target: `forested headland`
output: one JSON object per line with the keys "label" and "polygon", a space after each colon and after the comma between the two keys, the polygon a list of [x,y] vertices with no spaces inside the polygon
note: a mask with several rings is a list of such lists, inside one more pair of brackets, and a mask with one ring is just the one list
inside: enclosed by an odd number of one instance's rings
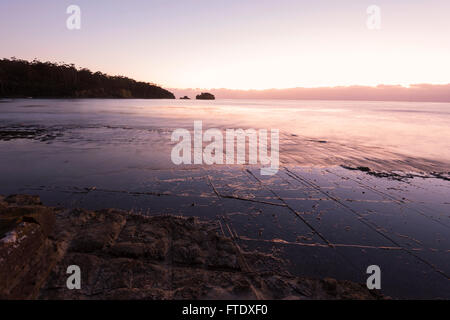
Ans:
{"label": "forested headland", "polygon": [[25,97],[42,98],[131,98],[154,99],[174,99],[175,97],[172,93],[152,83],[141,82],[122,76],[112,76],[99,72],[93,72],[85,68],[77,68],[72,64],[46,62],[42,62],[37,60],[29,61],[12,58],[13,59],[0,59],[0,98],[21,98]]}

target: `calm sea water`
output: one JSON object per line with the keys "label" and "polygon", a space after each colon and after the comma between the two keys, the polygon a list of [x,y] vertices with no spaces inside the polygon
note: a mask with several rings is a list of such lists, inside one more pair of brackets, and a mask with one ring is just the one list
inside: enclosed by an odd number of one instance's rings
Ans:
{"label": "calm sea water", "polygon": [[[13,126],[29,126],[30,130],[34,127],[49,131],[50,138],[47,143],[55,146],[45,148],[40,143],[38,149],[50,151],[52,147],[66,148],[69,153],[94,149],[109,152],[119,152],[130,148],[149,165],[166,165],[168,157],[157,152],[167,149],[159,139],[165,141],[172,130],[180,127],[192,129],[194,120],[202,120],[204,128],[254,128],[279,129],[281,133],[280,147],[287,153],[280,155],[287,161],[291,155],[306,153],[300,148],[291,147],[297,141],[290,141],[299,136],[299,143],[306,141],[326,141],[335,145],[331,146],[332,155],[345,154],[347,148],[351,148],[355,150],[351,157],[361,157],[376,156],[378,160],[400,159],[406,157],[442,162],[445,168],[450,162],[450,103],[440,103],[336,101],[235,100],[198,101],[174,100],[37,100],[32,99],[7,101],[0,104],[0,126],[6,128]],[[120,150],[112,151],[116,146]]]}
{"label": "calm sea water", "polygon": [[450,172],[450,103],[436,103],[337,101],[227,100],[203,101],[169,100],[124,100],[102,99],[56,100],[23,99],[0,102],[0,173],[2,177],[0,193],[16,192],[25,185],[51,185],[63,180],[70,186],[80,179],[90,179],[90,185],[97,185],[108,180],[112,172],[116,175],[114,181],[126,188],[135,182],[130,177],[130,170],[148,172],[152,170],[182,170],[172,163],[170,156],[173,144],[170,140],[172,131],[177,128],[186,128],[192,131],[194,121],[202,119],[204,128],[249,128],[280,129],[280,159],[283,165],[310,167],[327,167],[346,164],[353,166],[363,165],[378,170],[398,170],[420,172]]}
{"label": "calm sea water", "polygon": [[[400,297],[423,298],[450,297],[450,212],[449,207],[450,181],[426,175],[432,172],[449,173],[450,164],[450,104],[442,103],[248,100],[188,101],[172,100],[48,100],[25,99],[0,102],[0,194],[25,193],[39,195],[45,204],[94,209],[112,207],[152,214],[166,213],[220,220],[238,235],[242,246],[271,253],[278,252],[290,262],[290,272],[303,276],[330,277],[365,282],[367,265],[378,264],[383,272],[382,285],[386,293]],[[202,120],[204,128],[229,128],[280,129],[280,172],[272,177],[259,177],[257,168],[242,165],[220,166],[174,166],[169,155],[174,144],[170,140],[172,131],[177,128],[192,129],[195,120]],[[416,177],[403,181],[375,177],[362,172],[343,169],[339,165],[364,166],[381,171],[410,171],[424,174],[426,178]],[[336,244],[333,249],[327,243]]]}

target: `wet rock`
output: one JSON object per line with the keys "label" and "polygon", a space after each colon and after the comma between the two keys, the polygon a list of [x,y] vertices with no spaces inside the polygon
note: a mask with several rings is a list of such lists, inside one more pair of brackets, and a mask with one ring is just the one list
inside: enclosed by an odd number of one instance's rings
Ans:
{"label": "wet rock", "polygon": [[89,219],[80,225],[80,229],[76,237],[72,241],[69,250],[76,252],[91,252],[100,251],[107,247],[110,247],[115,241],[126,222],[126,217],[120,213],[122,212],[100,211]]}
{"label": "wet rock", "polygon": [[30,204],[40,204],[40,199],[30,196],[12,196],[3,199],[3,206],[0,206],[0,299],[25,299],[35,298],[47,278],[49,273],[59,258],[59,249],[57,244],[49,238],[54,228],[54,213],[52,209],[38,205],[30,206]]}
{"label": "wet rock", "polygon": [[[5,198],[0,196],[0,225],[2,229],[0,240],[0,298],[7,299],[233,299],[376,299],[381,297],[358,284],[331,279],[317,280],[291,276],[285,269],[285,262],[272,255],[243,251],[233,239],[219,236],[220,225],[213,221],[200,221],[196,219],[164,215],[148,217],[114,209],[97,211],[52,209],[41,205],[38,197],[14,196]],[[66,285],[67,277],[67,266],[78,265],[81,271],[81,290],[69,290]]]}
{"label": "wet rock", "polygon": [[42,205],[42,203],[40,200],[39,196],[33,195],[20,195],[14,194],[16,195],[11,195],[5,198],[4,197],[4,201],[11,205],[12,204],[14,204],[18,206],[31,205]]}
{"label": "wet rock", "polygon": [[53,140],[59,137],[63,136],[63,134],[57,130],[53,128],[45,128],[37,126],[29,126],[22,124],[5,127],[0,127],[0,141],[7,141],[19,139],[26,139],[42,141],[46,141]]}
{"label": "wet rock", "polygon": [[329,278],[325,278],[322,283],[323,283],[323,286],[326,291],[327,292],[331,294],[335,294],[337,289],[337,282],[335,279]]}

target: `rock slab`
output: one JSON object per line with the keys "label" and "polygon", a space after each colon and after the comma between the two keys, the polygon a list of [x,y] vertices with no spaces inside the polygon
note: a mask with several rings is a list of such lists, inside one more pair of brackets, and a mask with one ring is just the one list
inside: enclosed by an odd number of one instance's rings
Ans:
{"label": "rock slab", "polygon": [[[332,279],[312,279],[292,276],[283,269],[285,262],[276,257],[258,252],[246,252],[232,239],[220,235],[220,227],[215,221],[202,221],[192,218],[164,215],[148,217],[114,209],[92,211],[76,209],[68,210],[43,206],[38,197],[16,195],[8,197],[0,197],[0,299],[7,299],[378,299],[383,298],[379,293],[369,290],[360,284]],[[81,288],[70,290],[66,284],[68,277],[67,268],[72,265],[79,266],[81,273]]]}

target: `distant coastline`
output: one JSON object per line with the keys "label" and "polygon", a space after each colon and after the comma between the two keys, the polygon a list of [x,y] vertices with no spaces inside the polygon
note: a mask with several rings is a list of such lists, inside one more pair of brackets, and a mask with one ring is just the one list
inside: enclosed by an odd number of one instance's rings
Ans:
{"label": "distant coastline", "polygon": [[112,76],[99,72],[93,72],[85,68],[81,68],[77,69],[73,64],[58,64],[50,62],[43,62],[36,60],[30,62],[25,60],[13,59],[0,59],[0,98],[105,98],[124,99],[128,98],[149,99],[176,99],[173,93],[154,84],[143,82],[139,82],[129,78],[121,76]]}
{"label": "distant coastline", "polygon": [[0,59],[0,99],[21,98],[75,99],[79,98],[110,99],[174,99],[178,97],[184,100],[190,96],[206,99],[198,92],[208,92],[206,100],[221,99],[255,99],[278,100],[324,100],[347,101],[388,101],[411,102],[450,102],[450,84],[415,84],[408,87],[397,85],[359,86],[344,86],[307,88],[301,87],[280,89],[246,90],[219,88],[206,89],[194,88],[181,89],[177,88],[165,89],[153,83],[142,82],[122,76],[111,76],[98,71],[94,72],[85,68],[77,68],[72,64],[45,62],[37,60],[29,61],[12,58],[10,59]]}
{"label": "distant coastline", "polygon": [[255,90],[244,90],[220,88],[212,88],[208,89],[196,88],[181,89],[175,88],[168,89],[177,96],[192,96],[197,92],[206,90],[212,94],[218,99],[255,99],[278,100],[326,100],[349,101],[387,101],[410,102],[450,102],[450,84],[444,84],[440,85],[432,84],[415,84],[408,87],[397,85],[379,85],[375,87],[365,86],[347,86],[304,88],[300,87],[296,88]]}

